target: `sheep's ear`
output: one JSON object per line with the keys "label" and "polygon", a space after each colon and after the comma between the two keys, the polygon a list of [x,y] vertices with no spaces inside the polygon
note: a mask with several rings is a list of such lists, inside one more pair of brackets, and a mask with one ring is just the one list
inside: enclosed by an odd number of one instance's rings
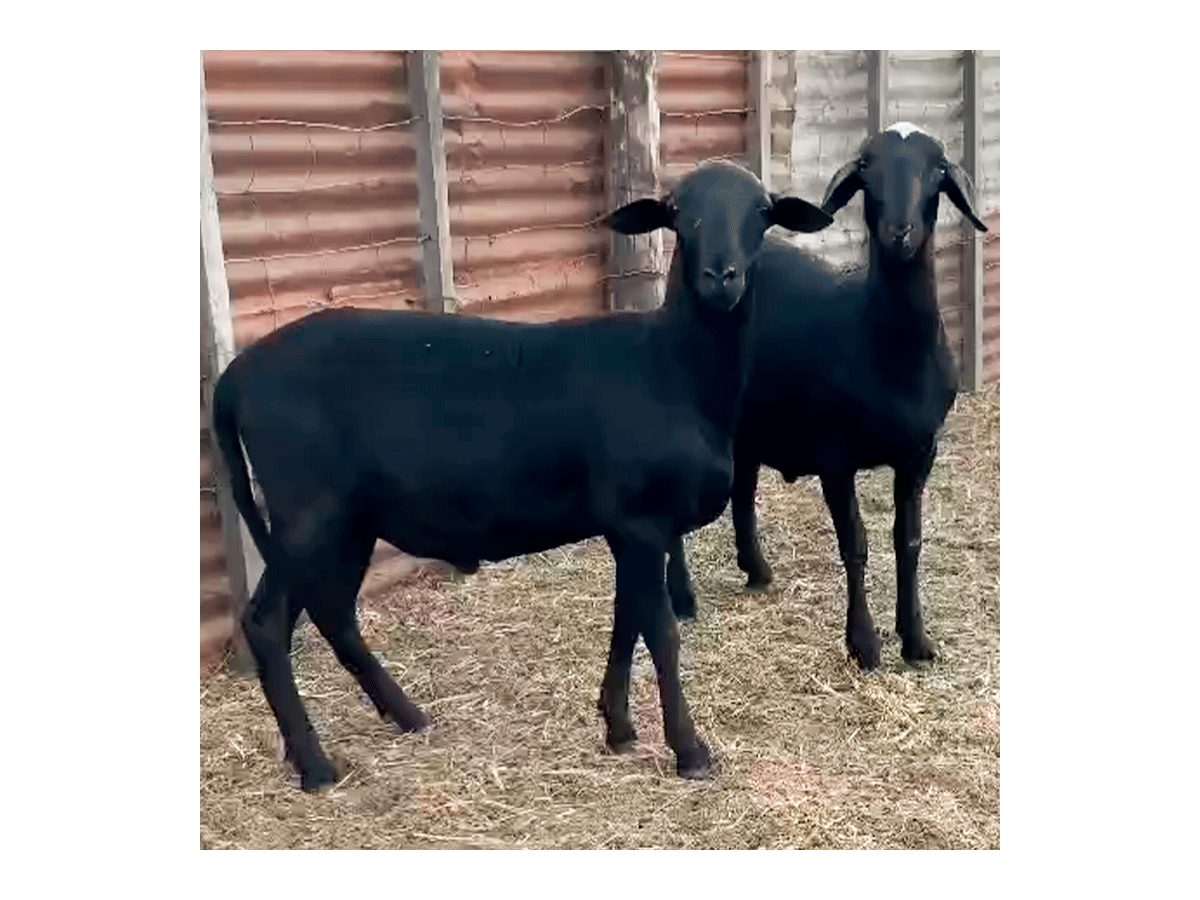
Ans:
{"label": "sheep's ear", "polygon": [[947,162],[943,179],[941,185],[941,190],[954,204],[973,225],[977,230],[987,232],[987,228],[976,215],[968,199],[972,193],[968,174],[960,167],[952,163]]}
{"label": "sheep's ear", "polygon": [[650,232],[660,228],[673,228],[674,212],[670,205],[659,200],[646,198],[634,201],[610,213],[601,220],[602,224],[621,234],[632,235]]}
{"label": "sheep's ear", "polygon": [[827,188],[821,207],[826,213],[831,215],[846,204],[863,185],[859,170],[860,162],[857,158],[843,166],[836,172]]}
{"label": "sheep's ear", "polygon": [[833,218],[817,207],[800,198],[779,195],[771,193],[772,205],[768,214],[771,222],[791,231],[809,233],[818,232],[832,224]]}

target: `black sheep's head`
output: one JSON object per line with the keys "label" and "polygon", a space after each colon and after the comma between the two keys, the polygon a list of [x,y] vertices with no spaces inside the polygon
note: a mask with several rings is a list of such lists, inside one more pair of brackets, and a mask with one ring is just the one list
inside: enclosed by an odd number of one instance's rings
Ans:
{"label": "black sheep's head", "polygon": [[706,305],[721,312],[734,309],[745,293],[747,273],[761,248],[766,231],[774,224],[793,231],[816,232],[832,223],[832,218],[805,200],[769,193],[756,176],[741,166],[723,160],[702,163],[682,179],[665,198],[636,200],[609,214],[602,222],[621,234],[638,234],[669,227],[679,238],[675,252],[683,255],[682,273],[686,287]]}
{"label": "black sheep's head", "polygon": [[947,159],[941,142],[910,123],[898,123],[869,138],[862,145],[858,157],[845,165],[833,176],[822,204],[823,211],[832,214],[845,205],[859,189],[864,192],[864,215],[871,238],[887,260],[909,262],[920,252],[933,233],[937,217],[939,199],[943,192],[979,231],[988,231],[972,209],[970,181],[965,171]]}

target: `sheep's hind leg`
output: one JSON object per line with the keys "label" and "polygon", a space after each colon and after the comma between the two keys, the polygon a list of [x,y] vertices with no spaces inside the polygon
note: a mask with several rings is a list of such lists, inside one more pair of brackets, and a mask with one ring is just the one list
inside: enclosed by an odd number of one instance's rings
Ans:
{"label": "sheep's hind leg", "polygon": [[732,519],[734,525],[738,567],[748,575],[747,588],[751,590],[761,590],[766,588],[772,580],[772,572],[762,553],[757,534],[755,503],[759,466],[757,462],[746,462],[744,456],[735,456],[735,465],[731,496]]}
{"label": "sheep's hind leg", "polygon": [[[597,705],[606,723],[606,745],[612,752],[621,753],[630,750],[638,738],[629,714],[629,698],[632,658],[638,636],[636,614],[627,591],[621,591],[621,568],[617,568],[617,588],[614,599],[614,616],[609,655]],[[623,544],[615,539],[610,539],[609,543],[614,559],[618,560]]]}
{"label": "sheep's hind leg", "polygon": [[667,586],[673,612],[677,618],[694,618],[696,614],[696,600],[686,563],[686,557],[683,546],[682,536],[675,536],[668,545],[667,578]]}

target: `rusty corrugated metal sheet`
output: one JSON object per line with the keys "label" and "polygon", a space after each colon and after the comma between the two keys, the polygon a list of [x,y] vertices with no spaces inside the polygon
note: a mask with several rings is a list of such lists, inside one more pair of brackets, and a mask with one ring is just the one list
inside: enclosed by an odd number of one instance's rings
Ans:
{"label": "rusty corrugated metal sheet", "polygon": [[[403,52],[310,51],[222,52],[204,53],[205,81],[213,162],[235,338],[239,350],[277,327],[324,306],[342,304],[403,308],[419,303],[416,175]],[[231,601],[219,518],[212,490],[210,435],[201,415],[201,654],[207,664],[218,659],[232,633]],[[381,543],[366,582],[377,589],[411,570],[413,561]]]}
{"label": "rusty corrugated metal sheet", "polygon": [[604,179],[609,98],[603,53],[587,51],[547,52],[457,51],[441,53],[440,68],[455,286],[463,313],[536,321],[602,313],[604,306],[603,278],[609,235],[593,224],[606,210]]}
{"label": "rusty corrugated metal sheet", "polygon": [[[728,158],[745,165],[747,153],[747,133],[750,95],[748,86],[750,53],[746,51],[659,51],[658,98],[660,113],[661,167],[664,188],[668,188],[701,161],[716,158]],[[669,264],[675,241],[674,232],[663,233],[664,261]]]}
{"label": "rusty corrugated metal sheet", "polygon": [[205,52],[204,57],[211,144],[236,343],[240,348],[293,319],[335,302],[391,307],[419,303],[416,176],[403,53],[351,51],[257,52]]}
{"label": "rusty corrugated metal sheet", "polygon": [[731,158],[744,163],[747,150],[746,142],[749,107],[748,79],[749,53],[745,51],[660,51],[658,86],[663,179],[669,184],[700,162],[712,158]]}
{"label": "rusty corrugated metal sheet", "polygon": [[984,262],[984,378],[987,383],[1000,380],[1000,210],[996,207],[983,219],[989,230],[985,237]]}

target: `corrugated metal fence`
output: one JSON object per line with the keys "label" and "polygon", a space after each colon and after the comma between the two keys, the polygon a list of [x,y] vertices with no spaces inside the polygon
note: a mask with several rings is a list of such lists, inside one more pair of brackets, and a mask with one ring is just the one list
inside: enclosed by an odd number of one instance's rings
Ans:
{"label": "corrugated metal fence", "polygon": [[[420,263],[417,162],[404,52],[205,52],[204,58],[210,141],[236,349],[317,308],[340,305],[410,308],[423,304]],[[459,52],[443,52],[439,59],[454,283],[462,313],[539,321],[603,313],[609,235],[591,224],[605,212],[609,95],[606,54],[595,52]],[[768,90],[772,186],[818,202],[833,172],[853,155],[867,131],[867,52],[771,51]],[[662,51],[657,76],[664,186],[705,158],[747,159],[753,96],[751,53],[736,51]],[[951,159],[963,154],[961,53],[889,53],[886,119],[914,121],[945,140]],[[989,381],[999,378],[999,56],[982,54],[983,150],[980,209],[992,231],[985,239],[985,373]],[[201,659],[211,664],[232,634],[233,617],[201,390]],[[954,348],[962,354],[961,241],[957,212],[944,203],[939,230],[939,295]],[[860,199],[854,200],[823,233],[793,238],[800,244],[842,263],[862,261],[865,242]],[[414,562],[381,544],[363,591],[382,590],[414,568]],[[674,236],[663,238],[668,260]]]}
{"label": "corrugated metal fence", "polygon": [[[668,186],[704,159],[721,158],[743,161],[747,151],[748,77],[749,54],[737,51],[663,51],[660,55],[658,86],[663,184]],[[675,234],[668,232],[663,235],[664,260],[669,262],[675,242]]]}
{"label": "corrugated metal fence", "polygon": [[[398,52],[272,52],[205,52],[204,65],[211,145],[235,343],[239,350],[278,327],[324,306],[343,305],[401,308],[414,306],[419,298],[415,152],[409,129],[411,113],[406,95],[405,56]],[[210,434],[201,417],[201,658],[206,665],[218,658],[232,633],[231,598],[219,516],[212,498],[213,484]],[[384,586],[412,568],[412,562],[381,543],[366,584]]]}
{"label": "corrugated metal fence", "polygon": [[[868,63],[866,51],[773,51],[770,86],[773,188],[790,190],[807,199],[819,201],[835,171],[854,155],[868,131]],[[888,53],[885,123],[910,121],[944,141],[950,160],[961,160],[964,153],[964,83],[961,51]],[[939,204],[936,259],[939,301],[950,345],[958,361],[964,359],[968,305],[962,282],[965,231],[960,213],[947,201]],[[978,186],[977,211],[991,230],[990,214],[999,206],[999,54],[983,53],[983,175]],[[834,225],[814,235],[788,235],[793,242],[842,265],[866,263],[866,234],[860,193],[837,214]],[[985,236],[985,379],[998,379],[999,302],[998,230]]]}
{"label": "corrugated metal fence", "polygon": [[602,54],[595,52],[442,52],[440,71],[446,147],[450,224],[455,282],[461,312],[538,321],[603,312],[604,251],[609,236],[598,228],[586,226],[605,212],[604,153],[609,99]]}

